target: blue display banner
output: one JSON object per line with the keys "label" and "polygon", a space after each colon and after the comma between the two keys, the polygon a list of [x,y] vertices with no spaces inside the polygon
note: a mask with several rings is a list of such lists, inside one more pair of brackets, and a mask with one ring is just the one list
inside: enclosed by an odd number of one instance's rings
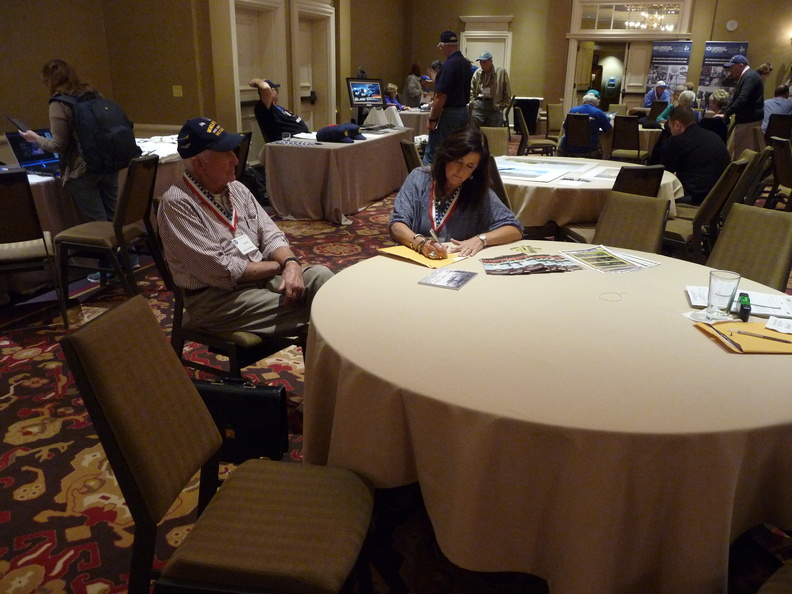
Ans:
{"label": "blue display banner", "polygon": [[699,97],[709,96],[715,90],[721,88],[731,88],[734,84],[726,85],[724,83],[728,74],[724,66],[734,55],[740,54],[748,57],[748,42],[736,42],[706,41],[699,84]]}
{"label": "blue display banner", "polygon": [[675,86],[685,83],[687,79],[689,62],[692,43],[688,41],[655,41],[653,45],[651,60],[647,83],[647,91],[655,86],[658,81],[664,81],[672,91]]}

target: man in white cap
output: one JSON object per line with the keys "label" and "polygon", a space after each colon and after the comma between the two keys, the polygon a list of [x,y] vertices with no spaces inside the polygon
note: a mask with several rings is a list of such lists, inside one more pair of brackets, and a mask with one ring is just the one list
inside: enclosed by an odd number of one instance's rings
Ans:
{"label": "man in white cap", "polygon": [[730,77],[737,82],[730,103],[722,113],[714,116],[728,118],[734,116],[735,126],[728,139],[728,147],[733,159],[737,159],[745,148],[754,148],[753,129],[761,126],[764,116],[764,83],[761,76],[754,70],[750,68],[747,58],[743,55],[736,55],[723,67],[728,70]]}
{"label": "man in white cap", "polygon": [[644,99],[643,107],[651,107],[654,101],[665,101],[671,104],[671,95],[668,90],[668,86],[665,81],[659,80],[654,87],[647,92]]}
{"label": "man in white cap", "polygon": [[325,266],[304,266],[292,251],[286,238],[244,185],[236,180],[234,171],[238,162],[234,150],[242,140],[242,135],[227,132],[216,122],[208,118],[196,118],[187,121],[178,135],[178,152],[185,161],[185,174],[165,192],[158,214],[158,225],[165,256],[175,283],[184,289],[186,307],[192,322],[211,332],[245,331],[272,336],[292,336],[306,332],[312,299],[321,286],[333,275]]}
{"label": "man in white cap", "polygon": [[498,127],[503,126],[503,112],[508,106],[511,99],[511,90],[508,72],[504,68],[494,67],[492,54],[488,51],[484,51],[477,59],[481,67],[475,71],[472,78],[470,94],[472,111],[472,117],[477,126],[489,126]]}

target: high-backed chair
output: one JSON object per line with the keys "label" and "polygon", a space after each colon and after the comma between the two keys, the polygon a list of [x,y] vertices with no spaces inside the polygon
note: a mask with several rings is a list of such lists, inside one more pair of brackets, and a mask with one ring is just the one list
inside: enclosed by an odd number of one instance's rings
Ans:
{"label": "high-backed chair", "polygon": [[640,127],[637,116],[618,115],[614,117],[613,128],[613,134],[611,156],[612,160],[637,162],[638,163],[644,163],[648,161],[650,155],[649,151],[640,151]]}
{"label": "high-backed chair", "polygon": [[513,108],[516,95],[512,95],[510,99],[509,103],[503,112],[504,123],[503,125],[507,128],[509,132],[508,136],[508,140],[511,141],[511,127],[509,123],[509,116],[512,109]]}
{"label": "high-backed chair", "polygon": [[728,141],[729,122],[726,118],[704,117],[697,123],[701,128],[706,129],[718,135],[723,140],[724,144]]}
{"label": "high-backed chair", "polygon": [[[183,370],[144,297],[136,296],[85,325],[60,343],[77,385],[135,523],[128,593],[148,594],[152,577],[157,579],[156,591],[210,592],[338,592],[357,566],[362,585],[371,584],[366,564],[357,562],[368,530],[373,503],[371,490],[350,471],[339,468],[275,462],[256,459],[241,463],[217,490],[220,434],[196,389]],[[159,575],[151,570],[158,525],[178,496],[200,469],[198,518]]]}
{"label": "high-backed chair", "polygon": [[631,249],[654,253],[659,253],[669,209],[669,200],[653,197],[613,192],[608,197],[598,220],[592,243],[620,248]]}
{"label": "high-backed chair", "polygon": [[784,292],[787,287],[792,266],[792,213],[763,209],[738,203],[734,204],[707,261],[707,266],[735,271],[745,277]]}
{"label": "high-backed chair", "polygon": [[668,101],[653,101],[650,108],[649,112],[647,116],[647,120],[652,122],[656,121],[658,116],[665,110],[668,105]]}
{"label": "high-backed chair", "polygon": [[421,158],[415,145],[412,141],[402,139],[400,141],[400,145],[408,173],[418,167],[422,166]]}
{"label": "high-backed chair", "polygon": [[[7,274],[39,270],[48,270],[56,289],[60,293],[57,280],[55,252],[50,233],[42,230],[26,171],[21,169],[0,172],[0,203],[4,212],[0,219],[0,274]],[[61,298],[59,293],[58,301],[63,322],[68,327],[66,307],[67,298]]]}
{"label": "high-backed chair", "polygon": [[[654,165],[650,166],[621,166],[611,191],[626,194],[657,197],[661,185],[664,172],[664,165]],[[559,234],[562,239],[583,243],[593,243],[596,229],[599,223],[578,223],[566,225],[560,228]]]}
{"label": "high-backed chair", "polygon": [[601,150],[598,145],[593,151],[591,148],[592,132],[592,119],[586,114],[568,113],[564,125],[565,133],[563,143],[560,143],[559,150],[563,145],[562,154],[566,156],[597,158],[601,157]]}
{"label": "high-backed chair", "polygon": [[767,198],[765,203],[765,207],[774,209],[779,201],[786,200],[786,210],[792,210],[792,200],[790,200],[790,194],[792,191],[792,144],[789,139],[785,139],[777,137],[773,137],[769,140],[773,150],[772,154],[773,170],[773,185]]}
{"label": "high-backed chair", "polygon": [[770,115],[767,128],[764,134],[766,144],[771,144],[771,138],[775,136],[782,139],[792,139],[792,114],[780,114],[776,113]]}
{"label": "high-backed chair", "polygon": [[490,158],[488,167],[490,178],[490,184],[493,190],[501,201],[511,210],[511,207],[507,192],[496,164],[496,160],[492,157]]}
{"label": "high-backed chair", "polygon": [[246,167],[252,138],[252,132],[249,131],[241,132],[243,139],[240,143],[234,150],[234,152],[238,160],[238,163],[235,169],[236,180],[241,181],[243,175]]}
{"label": "high-backed chair", "polygon": [[692,220],[677,218],[667,220],[664,236],[664,243],[673,248],[683,248],[687,258],[700,263],[704,262],[717,238],[718,232],[718,220],[722,207],[748,164],[748,160],[738,160],[730,163],[706,197],[696,212]]}
{"label": "high-backed chair", "polygon": [[[154,186],[158,163],[158,155],[150,155],[134,159],[130,163],[125,182],[120,192],[113,221],[93,221],[74,226],[59,233],[54,239],[59,265],[59,276],[61,299],[66,297],[68,290],[68,275],[71,268],[100,271],[102,285],[106,284],[106,273],[115,272],[122,281],[128,293],[134,296],[137,292],[136,284],[129,257],[130,244],[138,240],[144,241],[161,274],[165,278],[163,260],[156,241],[156,236],[151,219]],[[73,257],[87,257],[97,259],[95,266],[69,261]],[[110,268],[99,263],[105,257],[111,264]]]}
{"label": "high-backed chair", "polygon": [[[754,205],[765,187],[765,178],[769,169],[772,167],[771,158],[773,148],[769,146],[765,146],[761,151],[755,163],[755,175],[752,182],[749,186],[743,203],[751,206]],[[754,130],[760,130],[758,127]]]}
{"label": "high-backed chair", "polygon": [[563,104],[559,103],[560,104],[546,104],[546,112],[547,122],[546,139],[558,142],[563,133],[564,115]]}
{"label": "high-backed chair", "polygon": [[482,126],[480,129],[482,133],[486,136],[489,148],[489,151],[492,156],[508,155],[509,137],[508,129],[504,127],[486,127]]}
{"label": "high-backed chair", "polygon": [[519,124],[519,128],[525,132],[521,137],[520,143],[517,150],[517,155],[526,155],[536,153],[552,156],[558,147],[556,141],[548,139],[531,139],[527,131],[528,129],[521,108],[515,106],[513,110],[515,119]]}

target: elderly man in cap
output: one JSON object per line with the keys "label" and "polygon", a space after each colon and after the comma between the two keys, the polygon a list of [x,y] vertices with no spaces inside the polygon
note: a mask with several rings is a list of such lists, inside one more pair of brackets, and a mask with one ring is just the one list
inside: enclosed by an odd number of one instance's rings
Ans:
{"label": "elderly man in cap", "polygon": [[304,332],[309,320],[311,302],[316,292],[333,275],[325,266],[304,266],[290,248],[286,238],[243,184],[236,181],[234,172],[237,161],[234,150],[242,140],[242,135],[227,132],[216,122],[206,117],[187,120],[178,136],[178,152],[185,161],[186,172],[165,194],[158,213],[158,225],[165,255],[175,283],[184,289],[186,307],[192,322],[211,332],[245,331],[272,336],[290,336]]}
{"label": "elderly man in cap", "polygon": [[646,93],[643,104],[643,107],[651,107],[654,101],[667,101],[670,105],[672,98],[670,93],[668,90],[668,86],[663,80],[658,80],[653,89],[651,89]]}
{"label": "elderly man in cap", "polygon": [[431,103],[428,126],[429,132],[429,142],[424,154],[423,164],[431,164],[435,153],[447,136],[456,130],[467,126],[468,114],[467,110],[470,94],[470,83],[472,75],[469,62],[459,50],[459,40],[457,34],[452,31],[445,31],[441,34],[438,46],[446,59],[435,78],[435,93]]}
{"label": "elderly man in cap", "polygon": [[477,126],[489,126],[498,127],[503,126],[503,112],[508,106],[511,99],[511,90],[508,72],[503,68],[499,67],[495,68],[493,64],[493,55],[488,51],[484,51],[477,59],[481,67],[475,71],[472,78],[470,91],[472,111],[472,117]]}
{"label": "elderly man in cap", "polygon": [[730,77],[737,82],[730,103],[722,113],[715,116],[728,118],[733,115],[736,124],[728,140],[728,147],[733,159],[737,158],[745,148],[754,148],[753,129],[761,126],[764,115],[764,83],[761,76],[754,70],[750,68],[747,58],[742,55],[736,55],[723,67],[728,70]]}
{"label": "elderly man in cap", "polygon": [[249,86],[257,89],[261,101],[254,106],[254,113],[265,141],[270,142],[281,140],[283,133],[296,134],[309,132],[309,128],[301,118],[278,104],[278,97],[280,84],[275,83],[267,79],[254,78],[249,81]]}

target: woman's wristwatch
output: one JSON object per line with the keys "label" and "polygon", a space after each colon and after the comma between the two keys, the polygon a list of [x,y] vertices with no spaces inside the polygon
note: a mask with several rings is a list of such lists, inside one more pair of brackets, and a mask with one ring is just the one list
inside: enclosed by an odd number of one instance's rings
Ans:
{"label": "woman's wristwatch", "polygon": [[481,234],[477,236],[483,243],[483,247],[486,248],[488,244],[487,239],[485,234]]}

